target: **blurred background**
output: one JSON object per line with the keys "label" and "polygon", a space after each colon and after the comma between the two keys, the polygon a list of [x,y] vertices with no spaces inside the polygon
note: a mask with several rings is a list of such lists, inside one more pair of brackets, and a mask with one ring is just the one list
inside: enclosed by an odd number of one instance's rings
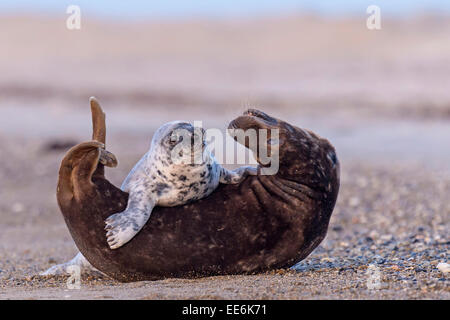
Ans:
{"label": "blurred background", "polygon": [[[342,168],[342,188],[331,226],[338,226],[321,246],[323,250],[334,250],[333,240],[353,243],[362,235],[372,234],[373,240],[386,233],[407,237],[421,225],[432,239],[448,236],[450,172],[450,2],[445,0],[422,1],[416,0],[350,1],[239,0],[188,1],[184,0],[133,1],[41,1],[3,0],[0,4],[0,219],[0,248],[5,254],[36,246],[47,256],[53,255],[58,262],[71,257],[62,248],[75,250],[56,205],[54,192],[59,162],[68,147],[90,138],[90,121],[89,96],[97,96],[107,115],[108,138],[107,147],[119,157],[120,167],[106,173],[117,186],[137,160],[147,151],[153,131],[164,122],[177,119],[203,121],[205,127],[225,128],[230,121],[249,107],[255,107],[298,126],[310,129],[334,143]],[[366,11],[369,5],[378,5],[381,13],[381,30],[368,30],[366,23],[370,15]],[[71,5],[78,5],[81,11],[80,29],[68,30],[66,23],[71,14],[65,11]],[[37,270],[50,265],[45,259],[35,264],[26,264],[25,270]],[[15,263],[23,263],[24,253],[18,255]],[[10,265],[0,265],[0,269],[12,270]]]}
{"label": "blurred background", "polygon": [[[58,138],[66,136],[84,140],[89,124],[88,99],[91,94],[97,96],[107,111],[110,131],[130,133],[141,129],[148,134],[163,122],[176,118],[203,120],[206,126],[225,127],[228,121],[248,107],[258,107],[301,126],[308,127],[329,138],[335,143],[341,156],[395,158],[427,159],[450,155],[450,148],[444,148],[449,137],[447,120],[450,116],[450,22],[448,18],[450,4],[446,1],[303,1],[284,0],[280,1],[139,1],[7,1],[0,3],[0,99],[2,136],[13,134]],[[369,14],[365,11],[370,4],[379,5],[381,12],[381,30],[369,30],[365,24]],[[80,29],[70,30],[66,27],[67,9],[73,3],[81,9]]]}

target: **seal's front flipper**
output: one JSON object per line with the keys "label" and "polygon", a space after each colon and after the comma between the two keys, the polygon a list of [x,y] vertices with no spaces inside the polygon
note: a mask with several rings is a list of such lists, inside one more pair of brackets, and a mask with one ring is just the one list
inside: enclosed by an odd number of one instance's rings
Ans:
{"label": "seal's front flipper", "polygon": [[228,170],[227,169],[222,167],[221,170],[220,179],[220,183],[225,184],[237,184],[241,182],[249,175],[257,175],[258,173],[258,169],[254,167],[249,166],[245,166],[239,168],[232,171]]}
{"label": "seal's front flipper", "polygon": [[106,226],[105,227],[107,240],[108,244],[111,249],[116,249],[122,246],[131,240],[142,228],[148,220],[156,203],[155,199],[152,196],[141,189],[130,193],[126,210],[122,212],[111,215],[105,221]]}
{"label": "seal's front flipper", "polygon": [[103,149],[100,149],[100,153],[99,162],[105,166],[114,168],[115,167],[119,164],[118,163],[116,156],[115,158],[115,155],[108,151]]}

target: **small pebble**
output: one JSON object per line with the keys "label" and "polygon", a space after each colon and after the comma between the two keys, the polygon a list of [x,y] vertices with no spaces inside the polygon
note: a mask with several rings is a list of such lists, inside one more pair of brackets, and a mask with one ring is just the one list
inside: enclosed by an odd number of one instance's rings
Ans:
{"label": "small pebble", "polygon": [[450,264],[446,263],[440,263],[437,265],[437,269],[443,273],[445,274],[449,272],[450,272]]}

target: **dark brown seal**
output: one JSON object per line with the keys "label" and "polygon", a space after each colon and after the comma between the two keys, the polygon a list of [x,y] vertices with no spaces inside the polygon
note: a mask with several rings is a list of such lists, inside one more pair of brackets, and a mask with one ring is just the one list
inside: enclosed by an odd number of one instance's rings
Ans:
{"label": "dark brown seal", "polygon": [[251,176],[238,185],[221,185],[207,198],[179,207],[155,207],[151,218],[140,232],[128,243],[114,251],[108,247],[104,230],[104,220],[112,214],[123,211],[126,207],[128,195],[110,183],[104,176],[104,165],[109,161],[100,161],[104,146],[106,133],[103,113],[98,105],[92,106],[94,128],[93,141],[82,143],[69,150],[61,164],[57,192],[57,199],[66,223],[79,250],[95,268],[120,281],[154,280],[169,277],[195,277],[211,275],[250,273],[291,266],[308,256],[325,237],[330,217],[334,207],[339,187],[339,164],[333,147],[327,140],[256,110],[250,110],[231,122],[230,128],[279,129],[280,168],[277,174],[272,176]]}

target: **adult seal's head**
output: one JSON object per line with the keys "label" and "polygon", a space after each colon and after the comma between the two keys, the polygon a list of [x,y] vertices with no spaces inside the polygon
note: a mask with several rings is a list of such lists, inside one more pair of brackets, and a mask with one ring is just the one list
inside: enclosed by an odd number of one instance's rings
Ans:
{"label": "adult seal's head", "polygon": [[[331,199],[336,199],[339,188],[340,172],[340,167],[335,150],[328,140],[322,138],[310,131],[296,127],[286,122],[272,117],[263,112],[253,109],[249,109],[241,116],[232,121],[229,125],[229,129],[240,129],[247,131],[252,129],[259,133],[262,130],[267,131],[266,137],[267,141],[259,141],[263,135],[258,135],[258,143],[252,145],[248,139],[242,142],[246,147],[252,150],[261,166],[267,168],[273,163],[267,163],[267,159],[278,160],[278,168],[277,177],[297,182],[302,185],[309,187],[316,192],[320,192],[323,197]],[[261,153],[261,145],[267,145],[267,155]],[[276,137],[270,134],[274,132],[278,133]],[[272,172],[267,171],[268,176]],[[265,157],[264,161],[260,158]]]}
{"label": "adult seal's head", "polygon": [[[103,229],[105,219],[112,214],[123,211],[127,205],[128,194],[118,189],[105,179],[102,158],[102,153],[105,135],[104,118],[94,116],[94,141],[83,143],[71,149],[63,160],[60,171],[57,196],[60,207],[75,243],[81,252],[94,267],[120,281],[130,281],[160,279],[166,277],[188,277],[256,272],[291,266],[307,256],[324,239],[339,187],[339,165],[334,149],[329,142],[308,131],[296,127],[256,110],[250,110],[230,123],[230,128],[245,129],[279,129],[278,137],[267,135],[269,155],[278,151],[279,167],[275,175],[250,176],[238,185],[221,185],[208,197],[183,206],[171,207],[155,207],[151,217],[139,233],[130,242],[113,251],[108,247]],[[269,167],[259,150],[255,148],[261,167]]]}
{"label": "adult seal's head", "polygon": [[[267,175],[258,177],[258,182],[253,182],[254,188],[260,188],[258,195],[260,201],[264,201],[268,209],[271,201],[275,199],[277,204],[270,206],[290,212],[295,208],[306,213],[304,220],[293,214],[289,219],[298,219],[303,222],[302,228],[305,241],[302,251],[297,262],[307,256],[322,241],[326,234],[330,217],[335,205],[340,185],[340,166],[335,149],[328,140],[323,138],[308,130],[297,127],[279,119],[272,117],[261,111],[254,109],[250,109],[229,123],[229,129],[240,129],[247,131],[252,129],[258,132],[267,131],[267,136],[258,135],[258,143],[252,145],[248,139],[241,141],[246,147],[252,150],[263,171],[273,165],[273,161],[268,163],[266,159],[278,160],[276,174],[271,177],[272,170],[266,170]],[[261,153],[260,145],[266,145],[268,150],[264,150],[269,156]],[[268,141],[260,141],[261,137],[265,137]],[[272,136],[274,132],[278,133],[276,137]]]}

